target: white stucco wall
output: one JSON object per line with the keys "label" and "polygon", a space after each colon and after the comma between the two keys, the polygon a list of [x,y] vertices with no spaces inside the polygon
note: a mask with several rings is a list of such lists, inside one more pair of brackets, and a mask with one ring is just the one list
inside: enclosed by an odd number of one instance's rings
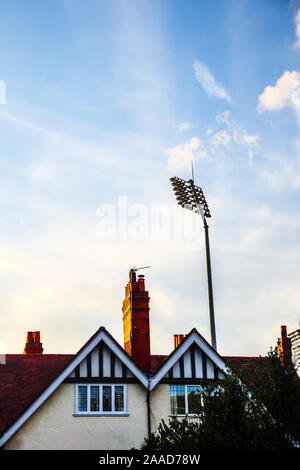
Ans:
{"label": "white stucco wall", "polygon": [[151,418],[151,431],[156,432],[159,424],[163,418],[166,423],[168,423],[170,417],[169,414],[170,409],[169,398],[169,384],[158,384],[151,392],[150,398]]}
{"label": "white stucco wall", "polygon": [[[148,432],[147,423],[147,411],[146,390],[141,384],[127,384],[127,409],[129,416],[122,416],[74,417],[75,389],[75,384],[62,384],[10,439],[5,445],[4,449],[41,450],[82,450],[86,449],[95,450],[104,450],[140,448]],[[159,414],[161,406],[159,406],[157,411]]]}

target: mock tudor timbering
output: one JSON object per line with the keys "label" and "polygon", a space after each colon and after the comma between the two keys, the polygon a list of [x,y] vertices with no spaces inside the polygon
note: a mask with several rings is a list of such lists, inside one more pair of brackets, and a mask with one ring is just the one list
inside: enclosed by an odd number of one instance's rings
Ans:
{"label": "mock tudor timbering", "polygon": [[[174,350],[168,355],[150,355],[149,298],[143,275],[136,278],[136,270],[131,268],[123,305],[124,348],[101,326],[75,355],[44,354],[39,332],[28,332],[24,355],[7,355],[4,363],[0,363],[0,445],[6,449],[122,449],[139,448],[151,431],[155,431],[161,419],[168,420],[171,414],[192,414],[188,404],[187,393],[195,393],[208,383],[222,380],[228,371],[225,361],[194,327],[188,334],[174,334]],[[179,413],[175,410],[178,396],[185,397],[185,409]],[[257,366],[261,358],[234,358],[239,365],[244,359]],[[285,349],[289,342],[286,338],[286,332],[283,327],[280,345]]]}
{"label": "mock tudor timbering", "polygon": [[111,349],[108,348],[102,341],[75,369],[66,381],[79,383],[82,382],[87,382],[91,379],[95,382],[107,382],[108,379],[117,382],[138,382],[138,381],[126,366]]}

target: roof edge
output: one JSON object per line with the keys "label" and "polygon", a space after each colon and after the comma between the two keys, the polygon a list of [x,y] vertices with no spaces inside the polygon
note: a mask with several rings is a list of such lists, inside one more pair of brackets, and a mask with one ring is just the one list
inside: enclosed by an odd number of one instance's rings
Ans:
{"label": "roof edge", "polygon": [[32,415],[54,392],[73,371],[97,345],[102,339],[108,347],[110,347],[136,377],[144,386],[146,388],[148,388],[148,379],[140,370],[125,351],[104,327],[100,327],[70,361],[70,362],[64,369],[38,397],[33,402],[8,429],[4,432],[0,438],[0,449]]}

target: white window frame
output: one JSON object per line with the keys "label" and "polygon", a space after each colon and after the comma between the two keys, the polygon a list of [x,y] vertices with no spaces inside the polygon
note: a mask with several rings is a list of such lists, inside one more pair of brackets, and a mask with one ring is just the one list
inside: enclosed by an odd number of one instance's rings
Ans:
{"label": "white window frame", "polygon": [[[108,416],[111,415],[127,415],[127,385],[122,383],[76,383],[75,386],[75,415],[85,416],[90,415]],[[87,411],[80,411],[78,408],[78,388],[82,386],[87,387]],[[112,409],[111,411],[102,411],[103,405],[103,393],[102,391],[104,386],[110,386],[112,391],[111,395]],[[91,387],[95,386],[99,388],[99,411],[90,411],[90,405]],[[120,387],[118,386],[123,386],[124,410],[122,411],[115,411],[115,387]]]}
{"label": "white window frame", "polygon": [[[188,387],[198,387],[202,390],[203,385],[199,384],[169,384],[169,415],[172,416],[184,417],[185,416],[199,416],[195,413],[189,413],[187,412],[188,408]],[[171,399],[171,395],[170,390],[171,392],[171,386],[183,386],[185,391],[185,411],[187,411],[183,414],[176,414],[172,413]],[[201,394],[201,404],[203,404],[203,398]]]}

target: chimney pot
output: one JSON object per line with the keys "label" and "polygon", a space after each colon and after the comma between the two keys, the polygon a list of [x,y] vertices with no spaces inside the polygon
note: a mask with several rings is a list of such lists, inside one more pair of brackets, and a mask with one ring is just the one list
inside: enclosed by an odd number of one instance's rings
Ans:
{"label": "chimney pot", "polygon": [[286,326],[281,326],[281,338],[283,338],[287,336],[287,331]]}
{"label": "chimney pot", "polygon": [[145,291],[145,286],[144,275],[139,275],[138,278],[138,285],[139,291]]}
{"label": "chimney pot", "polygon": [[292,353],[291,340],[292,339],[287,336],[287,330],[286,326],[281,326],[281,338],[278,338],[277,344],[278,348],[279,356],[282,364],[286,369],[290,369],[292,364]]}
{"label": "chimney pot", "polygon": [[174,349],[176,349],[181,343],[185,338],[187,336],[183,334],[175,334],[173,335],[174,339]]}
{"label": "chimney pot", "polygon": [[25,343],[24,354],[28,354],[39,355],[43,353],[43,349],[42,344],[40,341],[40,334],[39,330],[34,332],[27,332],[26,345]]}

